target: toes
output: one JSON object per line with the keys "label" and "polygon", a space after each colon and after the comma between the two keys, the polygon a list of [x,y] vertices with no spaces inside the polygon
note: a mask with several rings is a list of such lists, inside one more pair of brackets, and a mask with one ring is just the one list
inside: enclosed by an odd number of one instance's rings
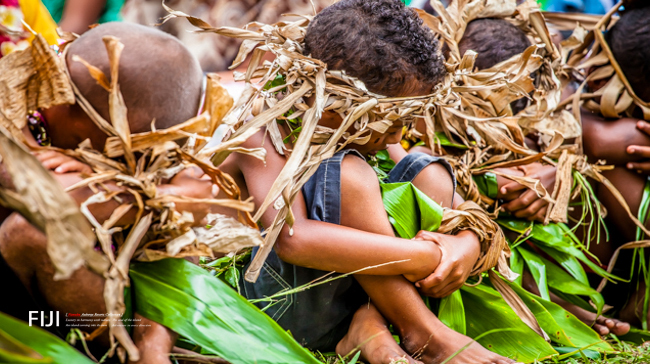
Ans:
{"label": "toes", "polygon": [[623,335],[627,334],[630,330],[631,326],[627,323],[618,321],[620,322],[615,322],[615,328],[612,329],[616,335]]}
{"label": "toes", "polygon": [[592,326],[594,327],[593,328],[599,335],[603,336],[607,335],[611,332],[610,331],[608,327],[600,324],[596,324]]}
{"label": "toes", "polygon": [[616,335],[623,335],[629,332],[631,326],[627,323],[612,319],[608,318],[604,320],[604,323],[608,329],[608,331],[613,333]]}

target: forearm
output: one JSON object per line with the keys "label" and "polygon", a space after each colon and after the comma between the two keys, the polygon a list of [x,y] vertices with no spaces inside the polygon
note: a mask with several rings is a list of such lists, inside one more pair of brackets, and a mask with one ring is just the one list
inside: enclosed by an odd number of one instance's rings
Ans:
{"label": "forearm", "polygon": [[67,0],[65,6],[61,21],[59,22],[59,26],[65,31],[73,32],[79,34],[83,33],[88,30],[88,27],[98,21],[106,4],[106,0]]}
{"label": "forearm", "polygon": [[377,234],[333,224],[312,220],[304,220],[295,222],[293,236],[289,236],[288,226],[285,226],[276,243],[276,250],[281,259],[292,264],[327,271],[333,271],[341,273],[350,273],[364,268],[382,265],[382,266],[362,271],[368,275],[403,275],[412,281],[416,281],[429,275],[439,265],[441,256],[440,250],[436,244],[429,241],[408,240],[385,235]]}
{"label": "forearm", "polygon": [[637,129],[636,125],[638,121],[637,119],[625,118],[614,121],[608,121],[591,114],[583,112],[583,140],[585,152],[592,163],[598,160],[605,160],[607,164],[616,165],[622,165],[642,159],[638,156],[630,155],[627,151],[627,147],[631,145],[650,146],[650,136]]}

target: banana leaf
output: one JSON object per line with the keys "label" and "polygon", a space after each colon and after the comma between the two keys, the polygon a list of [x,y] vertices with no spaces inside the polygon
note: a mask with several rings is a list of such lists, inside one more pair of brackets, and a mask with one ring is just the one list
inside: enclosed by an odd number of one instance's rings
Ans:
{"label": "banana leaf", "polygon": [[525,249],[518,247],[517,250],[525,262],[532,276],[535,281],[541,297],[546,300],[550,300],[550,296],[548,284],[547,280],[546,265],[538,255]]}
{"label": "banana leaf", "polygon": [[382,197],[384,205],[390,221],[394,228],[398,236],[408,239],[412,239],[420,230],[435,231],[439,228],[442,220],[443,210],[441,206],[435,202],[409,182],[403,183],[387,183],[381,184]]}
{"label": "banana leaf", "polygon": [[447,297],[442,298],[438,312],[438,318],[448,327],[466,336],[466,319],[464,306],[461,292],[457,290]]}
{"label": "banana leaf", "polygon": [[134,311],[173,330],[201,347],[203,351],[219,356],[233,364],[255,363],[259,364],[302,363],[321,363],[302,347],[274,321],[220,280],[198,267],[182,259],[165,259],[154,262],[141,262],[132,264],[130,271],[133,299]]}
{"label": "banana leaf", "polygon": [[481,194],[482,194],[492,199],[496,199],[498,194],[498,186],[497,179],[495,174],[491,172],[487,172],[479,175],[474,175],[473,178]]}
{"label": "banana leaf", "polygon": [[67,343],[56,336],[36,326],[30,326],[22,321],[0,312],[0,363],[22,364],[51,363],[56,364],[60,363],[73,364],[92,364],[94,363]]}
{"label": "banana leaf", "polygon": [[513,272],[519,274],[515,282],[516,283],[521,286],[523,282],[524,261],[517,249],[512,249],[510,259],[510,267]]}
{"label": "banana leaf", "polygon": [[597,333],[572,314],[568,312],[558,305],[552,302],[541,299],[540,297],[531,293],[514,283],[509,283],[511,287],[522,299],[531,310],[539,322],[540,326],[551,338],[553,342],[566,347],[575,348],[581,348],[589,346],[591,349],[603,351],[611,351],[612,347],[607,343],[602,341]]}
{"label": "banana leaf", "polygon": [[588,296],[596,306],[596,313],[600,315],[604,306],[604,299],[601,294],[594,289],[589,284],[585,284],[577,280],[564,270],[553,263],[534,252],[522,247],[517,247],[515,250],[523,257],[540,291],[540,296],[545,300],[550,301],[549,292],[549,288],[555,293],[559,292],[561,297],[590,311],[594,309],[578,296]]}
{"label": "banana leaf", "polygon": [[456,143],[449,139],[445,133],[443,132],[435,132],[434,142],[439,144],[444,147],[451,147],[465,150],[470,148],[465,145]]}
{"label": "banana leaf", "polygon": [[553,223],[546,225],[536,223],[532,224],[528,221],[512,218],[500,218],[496,220],[501,226],[509,230],[522,234],[529,232],[528,240],[543,249],[553,249],[561,253],[568,254],[584,264],[601,277],[605,277],[611,280],[619,280],[621,279],[609,273],[597,264],[588,259],[583,251],[584,247],[566,225],[561,223]]}
{"label": "banana leaf", "polygon": [[475,287],[464,287],[460,290],[462,296],[467,324],[467,335],[475,339],[483,333],[493,329],[508,329],[503,331],[486,336],[477,340],[482,345],[486,348],[503,356],[512,358],[518,361],[530,363],[547,358],[557,354],[553,347],[526,325],[507,304],[496,290],[484,283]]}

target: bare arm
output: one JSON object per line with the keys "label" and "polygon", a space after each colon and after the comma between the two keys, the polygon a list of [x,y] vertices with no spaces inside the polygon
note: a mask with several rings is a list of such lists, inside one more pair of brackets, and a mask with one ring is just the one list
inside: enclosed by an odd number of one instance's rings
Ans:
{"label": "bare arm", "polygon": [[583,125],[583,140],[585,152],[593,164],[598,160],[606,160],[607,164],[620,165],[624,166],[628,163],[641,160],[643,157],[630,154],[627,149],[629,145],[650,146],[650,136],[637,128],[638,119],[628,118],[624,118],[613,121],[609,121],[598,115],[583,111],[582,115]]}
{"label": "bare arm", "polygon": [[66,0],[62,17],[59,25],[63,30],[81,34],[88,30],[89,26],[96,23],[99,19],[106,4],[106,0]]}
{"label": "bare arm", "polygon": [[[274,248],[282,260],[292,264],[328,271],[347,273],[363,268],[396,261],[409,260],[405,262],[392,264],[366,271],[363,274],[384,275],[404,275],[413,281],[426,277],[436,268],[439,257],[439,248],[429,241],[413,241],[390,236],[372,233],[333,224],[308,219],[303,197],[300,193],[292,207],[295,218],[293,237],[289,235],[289,228],[285,225]],[[240,167],[245,179],[249,194],[254,197],[255,204],[259,206],[269,191],[273,182],[285,164],[285,158],[277,153],[268,138],[264,143],[267,154],[266,164],[252,157],[238,154],[231,156]],[[271,208],[263,214],[261,221],[264,226],[271,226],[277,212]],[[243,146],[249,148],[262,146],[263,133],[259,133],[247,141]]]}

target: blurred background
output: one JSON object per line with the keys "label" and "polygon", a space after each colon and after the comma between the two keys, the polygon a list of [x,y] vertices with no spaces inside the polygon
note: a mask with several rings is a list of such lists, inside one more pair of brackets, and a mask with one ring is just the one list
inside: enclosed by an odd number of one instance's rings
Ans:
{"label": "blurred background", "polygon": [[[27,26],[35,32],[42,34],[51,45],[56,45],[58,41],[56,30],[57,26],[66,31],[81,34],[94,24],[115,21],[132,22],[150,26],[158,24],[167,13],[161,5],[162,0],[0,0],[0,57],[18,49],[22,49],[28,46],[33,37]],[[215,27],[227,26],[240,27],[254,21],[271,24],[280,20],[282,14],[314,14],[337,0],[166,0],[165,4],[174,9],[202,19]],[[197,58],[205,72],[219,72],[222,78],[222,83],[234,97],[238,96],[243,86],[233,81],[232,72],[227,70],[238,52],[239,41],[210,33],[197,34],[191,32],[194,28],[183,19],[173,19],[159,27],[163,30],[179,38]],[[551,11],[602,14],[615,5],[615,0],[537,0],[544,10]],[[403,0],[407,5],[433,12],[428,0]],[[442,0],[445,5],[451,0]],[[245,69],[245,64],[240,68]]]}
{"label": "blurred background", "polygon": [[[168,0],[165,3],[172,8],[202,19],[215,27],[225,26],[240,27],[252,21],[258,21],[264,23],[273,23],[279,21],[282,14],[313,14],[313,5],[318,11],[335,1],[333,0]],[[63,30],[81,33],[91,24],[119,20],[149,25],[157,24],[166,13],[161,4],[161,0],[41,0],[55,20]],[[210,34],[195,34],[189,32],[192,28],[185,20],[176,19],[161,25],[161,29],[181,39],[199,60],[205,72],[225,71],[237,54],[239,44],[235,40]],[[538,0],[544,10],[570,12],[580,12],[596,14],[603,14],[615,4],[614,0]],[[407,5],[433,12],[428,0],[406,0]]]}

